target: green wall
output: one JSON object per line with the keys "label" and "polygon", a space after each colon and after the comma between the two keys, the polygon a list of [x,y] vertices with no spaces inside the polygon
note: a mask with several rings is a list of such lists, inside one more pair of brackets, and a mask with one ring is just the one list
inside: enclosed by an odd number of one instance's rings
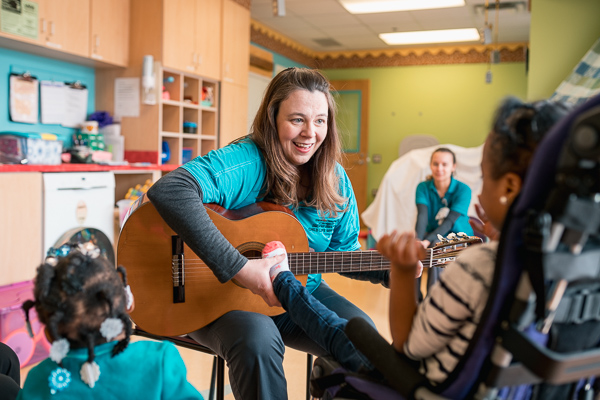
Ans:
{"label": "green wall", "polygon": [[530,36],[529,77],[527,96],[529,100],[534,100],[549,97],[559,85],[563,81],[600,36],[600,1],[596,0],[532,0]]}
{"label": "green wall", "polygon": [[372,190],[378,187],[385,173],[393,161],[397,159],[399,143],[405,136],[413,134],[430,134],[436,136],[442,144],[451,143],[466,147],[474,147],[483,143],[488,132],[494,111],[499,102],[507,95],[514,95],[525,99],[527,86],[527,76],[524,62],[492,65],[493,80],[491,84],[485,84],[485,76],[488,66],[484,64],[469,64],[393,67],[340,69],[323,71],[330,80],[368,79],[371,83],[369,133],[369,155],[378,154],[382,155],[382,162],[377,164],[370,162],[368,170],[368,204],[373,200]]}

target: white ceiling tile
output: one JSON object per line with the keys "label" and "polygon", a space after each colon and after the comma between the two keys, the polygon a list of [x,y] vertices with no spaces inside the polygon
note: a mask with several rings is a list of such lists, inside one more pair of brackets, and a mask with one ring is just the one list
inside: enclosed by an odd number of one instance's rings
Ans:
{"label": "white ceiling tile", "polygon": [[[351,15],[341,6],[338,0],[285,0],[286,16],[277,18],[272,15],[272,0],[251,0],[251,17],[279,33],[315,51],[392,48],[381,41],[376,34],[380,33],[398,31],[398,32],[431,29],[445,29],[475,27],[482,30],[484,23],[484,16],[474,11],[474,5],[484,5],[486,0],[466,0],[467,6],[433,10],[422,10],[407,12],[364,14]],[[519,14],[509,11],[501,11],[499,15],[499,42],[527,41],[529,36],[530,13],[526,11]],[[342,44],[334,47],[321,46],[312,39],[331,38]],[[494,23],[494,11],[489,11],[488,20]]]}
{"label": "white ceiling tile", "polygon": [[290,2],[286,0],[286,9],[297,15],[308,16],[333,14],[340,15],[350,15],[337,1],[331,0],[307,0],[295,2]]}

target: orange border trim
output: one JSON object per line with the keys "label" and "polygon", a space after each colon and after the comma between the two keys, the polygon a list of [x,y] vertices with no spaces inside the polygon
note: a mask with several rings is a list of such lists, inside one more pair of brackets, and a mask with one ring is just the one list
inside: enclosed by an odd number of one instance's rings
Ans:
{"label": "orange border trim", "polygon": [[378,67],[391,66],[424,65],[470,63],[489,63],[491,50],[500,50],[500,62],[525,62],[528,43],[524,42],[512,43],[503,43],[496,45],[484,45],[480,44],[424,47],[404,47],[400,48],[344,51],[316,52],[253,20],[251,20],[251,40],[256,43],[302,64],[323,69],[330,68]]}

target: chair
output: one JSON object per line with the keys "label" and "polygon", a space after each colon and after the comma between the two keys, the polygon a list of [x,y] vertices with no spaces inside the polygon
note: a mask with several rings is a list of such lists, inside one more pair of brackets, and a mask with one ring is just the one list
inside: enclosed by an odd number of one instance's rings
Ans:
{"label": "chair", "polygon": [[[350,320],[346,328],[347,335],[361,352],[367,356],[383,377],[377,381],[359,374],[351,373],[323,359],[316,359],[311,387],[315,395],[345,391],[344,398],[402,399],[407,398],[463,399],[548,398],[591,398],[599,393],[594,377],[600,374],[600,197],[600,96],[595,96],[557,124],[539,146],[520,195],[510,210],[504,227],[488,303],[468,349],[456,368],[443,383],[433,386],[404,356],[400,354],[368,324],[361,320]],[[356,397],[348,397],[349,388],[358,393]]]}
{"label": "chair", "polygon": [[[225,364],[224,360],[209,348],[202,345],[186,335],[182,336],[161,336],[152,334],[141,329],[136,326],[133,330],[133,334],[147,338],[160,341],[165,340],[173,343],[178,346],[201,352],[215,357],[213,362],[208,400],[224,400],[224,390],[225,386],[224,379],[224,370]],[[216,381],[216,394],[215,391],[215,379]]]}
{"label": "chair", "polygon": [[[223,400],[225,387],[224,374],[224,370],[225,364],[224,359],[219,356],[209,348],[200,344],[187,335],[179,336],[161,336],[152,334],[134,326],[132,334],[156,340],[164,340],[169,341],[179,346],[211,355],[215,357],[212,368],[208,400]],[[306,399],[310,400],[310,379],[312,372],[313,358],[312,354],[307,353],[307,362]],[[216,394],[215,391],[215,380],[216,382]]]}
{"label": "chair", "polygon": [[400,157],[411,150],[416,149],[433,146],[439,144],[439,140],[435,136],[426,134],[415,134],[413,135],[409,135],[403,138],[399,146],[398,157]]}

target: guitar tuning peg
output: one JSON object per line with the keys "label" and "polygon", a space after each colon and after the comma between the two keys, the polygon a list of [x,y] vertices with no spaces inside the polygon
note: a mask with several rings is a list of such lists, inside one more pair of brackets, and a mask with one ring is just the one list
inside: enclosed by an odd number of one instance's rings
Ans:
{"label": "guitar tuning peg", "polygon": [[458,240],[457,235],[455,233],[451,233],[447,235],[447,238],[451,241],[453,241]]}
{"label": "guitar tuning peg", "polygon": [[439,242],[443,243],[449,241],[446,238],[439,234],[437,234],[437,239],[438,237]]}
{"label": "guitar tuning peg", "polygon": [[459,238],[463,238],[464,239],[468,238],[468,235],[464,232],[458,232],[457,235]]}

